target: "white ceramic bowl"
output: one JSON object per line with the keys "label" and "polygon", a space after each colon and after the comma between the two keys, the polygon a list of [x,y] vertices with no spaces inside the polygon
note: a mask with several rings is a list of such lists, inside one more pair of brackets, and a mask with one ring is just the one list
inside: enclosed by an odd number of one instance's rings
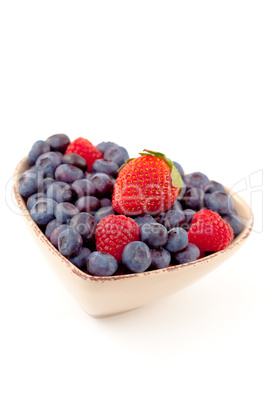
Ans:
{"label": "white ceramic bowl", "polygon": [[52,268],[84,310],[94,317],[101,317],[131,310],[178,291],[195,282],[210,272],[229,258],[242,246],[252,230],[253,222],[253,214],[246,202],[239,195],[232,195],[236,209],[243,222],[243,230],[226,249],[190,263],[170,267],[163,269],[134,274],[106,277],[97,277],[84,273],[59,253],[45,236],[30,216],[24,200],[18,192],[18,182],[23,172],[30,168],[25,157],[18,165],[14,173],[14,196],[22,214],[25,218],[34,237],[43,253],[43,257],[47,258]]}

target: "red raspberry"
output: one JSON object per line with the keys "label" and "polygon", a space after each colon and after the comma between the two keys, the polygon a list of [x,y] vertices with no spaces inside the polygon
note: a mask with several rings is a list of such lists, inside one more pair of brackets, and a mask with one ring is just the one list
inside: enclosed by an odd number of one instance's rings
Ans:
{"label": "red raspberry", "polygon": [[96,245],[97,251],[105,252],[110,254],[119,262],[121,262],[121,258],[124,247],[129,243],[134,241],[138,241],[140,236],[140,229],[137,223],[131,218],[121,215],[109,215],[101,220],[97,226],[95,231]]}
{"label": "red raspberry", "polygon": [[78,154],[86,160],[87,164],[87,171],[90,172],[93,164],[97,159],[102,159],[103,157],[102,153],[88,140],[81,137],[80,137],[75,140],[69,144],[65,152],[65,154],[74,153]]}
{"label": "red raspberry", "polygon": [[201,252],[210,251],[208,252],[223,250],[230,244],[233,239],[233,231],[229,224],[221,218],[219,214],[210,210],[204,209],[194,214],[188,233],[188,237],[189,243],[193,243],[199,248]]}

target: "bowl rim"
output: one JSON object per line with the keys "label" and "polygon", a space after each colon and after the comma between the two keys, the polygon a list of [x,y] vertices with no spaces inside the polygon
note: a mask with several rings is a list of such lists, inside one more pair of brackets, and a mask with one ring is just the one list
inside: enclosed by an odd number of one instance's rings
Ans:
{"label": "bowl rim", "polygon": [[[61,254],[52,244],[31,217],[24,198],[19,194],[18,187],[18,181],[22,174],[26,169],[22,172],[21,168],[27,161],[27,157],[24,157],[18,164],[15,169],[13,175],[13,193],[18,206],[24,217],[32,228],[36,236],[47,245],[49,251],[58,257],[70,271],[82,279],[97,282],[108,282],[122,280],[130,280],[136,278],[140,278],[151,275],[163,275],[167,273],[207,263],[210,260],[214,259],[239,247],[247,238],[250,234],[252,230],[254,222],[254,218],[253,213],[250,207],[242,197],[235,193],[231,195],[236,201],[243,205],[249,210],[250,216],[242,231],[231,243],[227,248],[211,254],[207,256],[191,262],[172,266],[156,270],[146,271],[139,273],[133,273],[109,276],[94,276],[82,271]],[[227,192],[230,192],[230,188],[226,187]]]}

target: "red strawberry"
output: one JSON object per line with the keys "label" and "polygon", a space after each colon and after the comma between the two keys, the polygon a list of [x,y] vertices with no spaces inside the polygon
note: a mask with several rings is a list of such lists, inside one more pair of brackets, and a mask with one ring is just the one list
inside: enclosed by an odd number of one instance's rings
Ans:
{"label": "red strawberry", "polygon": [[219,214],[210,210],[204,209],[198,212],[193,216],[190,227],[188,231],[188,239],[189,243],[193,243],[200,249],[201,253],[206,251],[210,252],[214,251],[218,251],[226,248],[230,244],[233,239],[233,230],[227,222],[221,218]]}
{"label": "red strawberry", "polygon": [[140,229],[137,223],[131,218],[121,215],[110,215],[103,218],[99,223],[96,228],[95,234],[97,251],[108,253],[112,255],[118,262],[121,262],[121,258],[124,247],[129,243],[135,241],[139,240],[140,233]]}
{"label": "red strawberry", "polygon": [[178,196],[183,183],[180,174],[173,164],[171,160],[167,158],[164,154],[145,150],[148,153],[141,153],[140,157],[126,161],[126,163],[121,169],[116,180],[113,193],[112,204],[115,210],[121,214],[134,215],[145,213],[157,214],[166,210],[174,203]]}
{"label": "red strawberry", "polygon": [[102,159],[103,157],[102,153],[89,141],[88,140],[81,137],[80,137],[75,140],[69,144],[65,152],[65,154],[73,153],[78,154],[86,160],[87,164],[87,171],[90,172],[93,164],[97,159]]}

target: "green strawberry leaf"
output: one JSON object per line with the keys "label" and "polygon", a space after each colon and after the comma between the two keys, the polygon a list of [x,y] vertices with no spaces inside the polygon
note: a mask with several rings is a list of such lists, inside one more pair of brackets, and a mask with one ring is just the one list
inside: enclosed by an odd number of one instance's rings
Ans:
{"label": "green strawberry leaf", "polygon": [[160,158],[165,161],[168,166],[171,170],[171,174],[172,186],[177,188],[181,188],[183,185],[184,184],[180,174],[177,169],[173,164],[173,162],[162,153],[148,150],[144,149],[143,151],[145,152],[139,154],[142,155],[152,155]]}

